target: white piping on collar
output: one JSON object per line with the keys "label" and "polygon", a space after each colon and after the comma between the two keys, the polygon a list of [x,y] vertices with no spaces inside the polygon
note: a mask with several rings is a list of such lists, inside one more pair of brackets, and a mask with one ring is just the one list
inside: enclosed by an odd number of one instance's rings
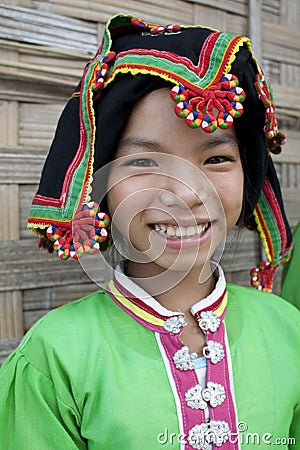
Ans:
{"label": "white piping on collar", "polygon": [[192,306],[190,310],[193,316],[194,314],[203,309],[208,307],[217,301],[223,294],[226,288],[226,282],[223,270],[222,270],[221,266],[220,266],[216,264],[215,271],[215,272],[218,277],[216,285],[214,290],[205,298],[196,303]]}
{"label": "white piping on collar", "polygon": [[[124,273],[123,268],[120,263],[115,270],[114,275],[117,281],[128,291],[135,297],[143,301],[147,305],[153,309],[160,314],[164,316],[170,317],[183,314],[179,311],[173,311],[166,308],[159,303],[159,302],[133,281]],[[226,286],[226,282],[223,271],[220,266],[216,264],[215,273],[217,274],[218,278],[215,288],[207,297],[199,301],[192,306],[190,310],[193,315],[201,309],[207,308],[215,302],[221,297],[225,290]]]}
{"label": "white piping on collar", "polygon": [[161,305],[161,304],[142,288],[133,281],[124,273],[123,268],[120,263],[115,270],[114,275],[117,281],[128,291],[135,297],[143,301],[147,305],[156,311],[161,315],[171,317],[175,315],[180,315],[180,312],[176,312],[169,310]]}

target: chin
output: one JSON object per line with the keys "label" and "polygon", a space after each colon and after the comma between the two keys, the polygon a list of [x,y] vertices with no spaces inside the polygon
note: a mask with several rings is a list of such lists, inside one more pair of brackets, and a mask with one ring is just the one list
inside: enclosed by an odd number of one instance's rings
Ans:
{"label": "chin", "polygon": [[186,272],[187,274],[192,271],[197,270],[197,272],[201,272],[203,268],[210,264],[210,255],[201,255],[198,250],[197,254],[194,252],[189,252],[190,254],[186,252],[179,252],[174,258],[174,255],[166,255],[164,254],[152,262],[158,266],[165,270],[169,270],[175,272]]}

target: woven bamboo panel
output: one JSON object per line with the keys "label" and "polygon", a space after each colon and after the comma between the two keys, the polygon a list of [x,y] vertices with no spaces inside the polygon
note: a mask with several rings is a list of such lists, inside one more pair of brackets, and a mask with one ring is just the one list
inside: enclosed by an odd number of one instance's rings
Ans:
{"label": "woven bamboo panel", "polygon": [[22,338],[2,338],[0,342],[1,342],[0,349],[0,366],[3,362],[8,356],[18,345],[21,339]]}
{"label": "woven bamboo panel", "polygon": [[21,338],[24,332],[23,319],[23,310],[22,295],[20,291],[12,291],[10,292],[0,292],[0,309],[1,313],[0,318],[0,338]]}
{"label": "woven bamboo panel", "polygon": [[[194,23],[199,23],[216,29],[233,32],[234,33],[244,34],[247,33],[247,18],[245,13],[237,15],[232,13],[232,10],[228,8],[230,7],[217,9],[207,6],[207,2],[196,1],[198,2],[195,6],[195,12]],[[245,10],[245,8],[241,8],[243,13]]]}
{"label": "woven bamboo panel", "polygon": [[27,147],[48,148],[54,135],[58,116],[60,115],[64,105],[56,104],[51,104],[21,103],[19,110],[19,128],[18,145],[22,147]]}
{"label": "woven bamboo panel", "polygon": [[[293,227],[300,219],[300,54],[299,41],[300,2],[296,0],[260,0],[260,14],[251,22],[249,15],[250,0],[217,0],[209,4],[204,0],[127,0],[88,0],[9,0],[5,2],[0,1],[0,235],[0,364],[18,343],[23,334],[43,315],[52,309],[88,294],[98,288],[76,261],[61,262],[58,257],[37,249],[35,237],[25,227],[32,197],[36,191],[43,163],[50,145],[58,118],[66,101],[79,81],[84,65],[93,55],[98,46],[105,22],[110,16],[120,12],[134,14],[154,22],[192,24],[200,24],[247,35],[252,34],[267,75],[272,81],[280,126],[289,137],[283,153],[274,158],[282,186],[287,213]],[[247,231],[235,231],[227,238],[226,251],[222,261],[228,281],[249,285],[249,269],[261,259],[261,246],[258,237]],[[275,291],[280,292],[280,271],[276,279]]]}
{"label": "woven bamboo panel", "polygon": [[0,242],[7,239],[14,240],[19,240],[19,184],[2,184],[0,187],[0,202],[1,206],[0,227]]}
{"label": "woven bamboo panel", "polygon": [[10,147],[0,147],[0,178],[3,183],[7,184],[16,183],[20,184],[33,183],[37,183],[41,172],[46,153],[46,148],[42,152],[39,148],[29,147]]}
{"label": "woven bamboo panel", "polygon": [[125,2],[122,0],[103,0],[100,2],[97,0],[91,0],[87,2],[83,0],[50,0],[46,3],[40,0],[36,0],[35,4],[37,8],[42,10],[46,7],[50,11],[61,15],[85,19],[90,22],[94,22],[105,23],[111,16],[121,12],[125,14],[130,13],[136,14],[139,17],[146,17],[150,21],[156,22],[159,21],[165,23],[177,23],[188,24],[193,23],[193,4],[182,0],[166,0],[162,2],[158,0],[141,1],[129,0]]}
{"label": "woven bamboo panel", "polygon": [[26,8],[19,6],[13,6],[3,3],[1,6],[2,27],[1,32],[3,38],[16,41],[43,45],[50,47],[49,52],[51,52],[51,47],[55,47],[70,48],[73,53],[75,49],[88,51],[96,48],[98,43],[96,30],[98,29],[95,24],[87,26],[84,22],[73,19],[68,19],[62,16],[52,14],[48,12],[38,11],[33,8]]}
{"label": "woven bamboo panel", "polygon": [[74,286],[72,285],[48,287],[36,289],[29,289],[24,291],[23,301],[24,319],[24,330],[27,331],[36,321],[38,319],[54,308],[61,306],[77,298],[80,298],[89,294],[95,291],[95,285],[91,284],[76,284],[76,297],[74,297]]}
{"label": "woven bamboo panel", "polygon": [[208,5],[208,2],[204,0],[190,0],[190,2],[195,4],[196,5],[200,5],[207,6],[213,11],[218,15],[219,11],[227,13],[227,12],[242,16],[246,16],[248,13],[248,2],[245,0],[215,0],[213,4]]}

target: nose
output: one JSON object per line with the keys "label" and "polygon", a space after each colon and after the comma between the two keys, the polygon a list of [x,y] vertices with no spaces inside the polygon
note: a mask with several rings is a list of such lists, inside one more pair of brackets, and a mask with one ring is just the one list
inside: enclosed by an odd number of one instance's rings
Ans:
{"label": "nose", "polygon": [[208,195],[207,194],[207,188],[203,182],[201,184],[201,180],[197,180],[197,182],[187,181],[185,176],[183,181],[182,174],[179,180],[176,176],[169,176],[165,177],[165,181],[163,186],[160,192],[160,200],[163,205],[167,207],[179,207],[185,209],[190,209],[198,205],[201,205],[206,203]]}

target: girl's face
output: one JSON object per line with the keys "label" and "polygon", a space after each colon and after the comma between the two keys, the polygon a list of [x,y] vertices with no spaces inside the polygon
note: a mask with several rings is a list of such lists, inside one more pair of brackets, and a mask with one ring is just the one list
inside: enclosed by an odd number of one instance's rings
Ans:
{"label": "girl's face", "polygon": [[168,89],[160,89],[146,95],[136,105],[132,111],[119,143],[110,173],[108,199],[108,204],[113,223],[122,235],[126,237],[131,245],[130,259],[147,265],[155,274],[159,270],[172,269],[176,271],[184,271],[193,268],[203,269],[218,245],[237,222],[242,210],[244,177],[237,143],[233,130],[217,130],[209,134],[200,129],[190,129],[183,120],[175,115],[173,102],[170,97]]}

